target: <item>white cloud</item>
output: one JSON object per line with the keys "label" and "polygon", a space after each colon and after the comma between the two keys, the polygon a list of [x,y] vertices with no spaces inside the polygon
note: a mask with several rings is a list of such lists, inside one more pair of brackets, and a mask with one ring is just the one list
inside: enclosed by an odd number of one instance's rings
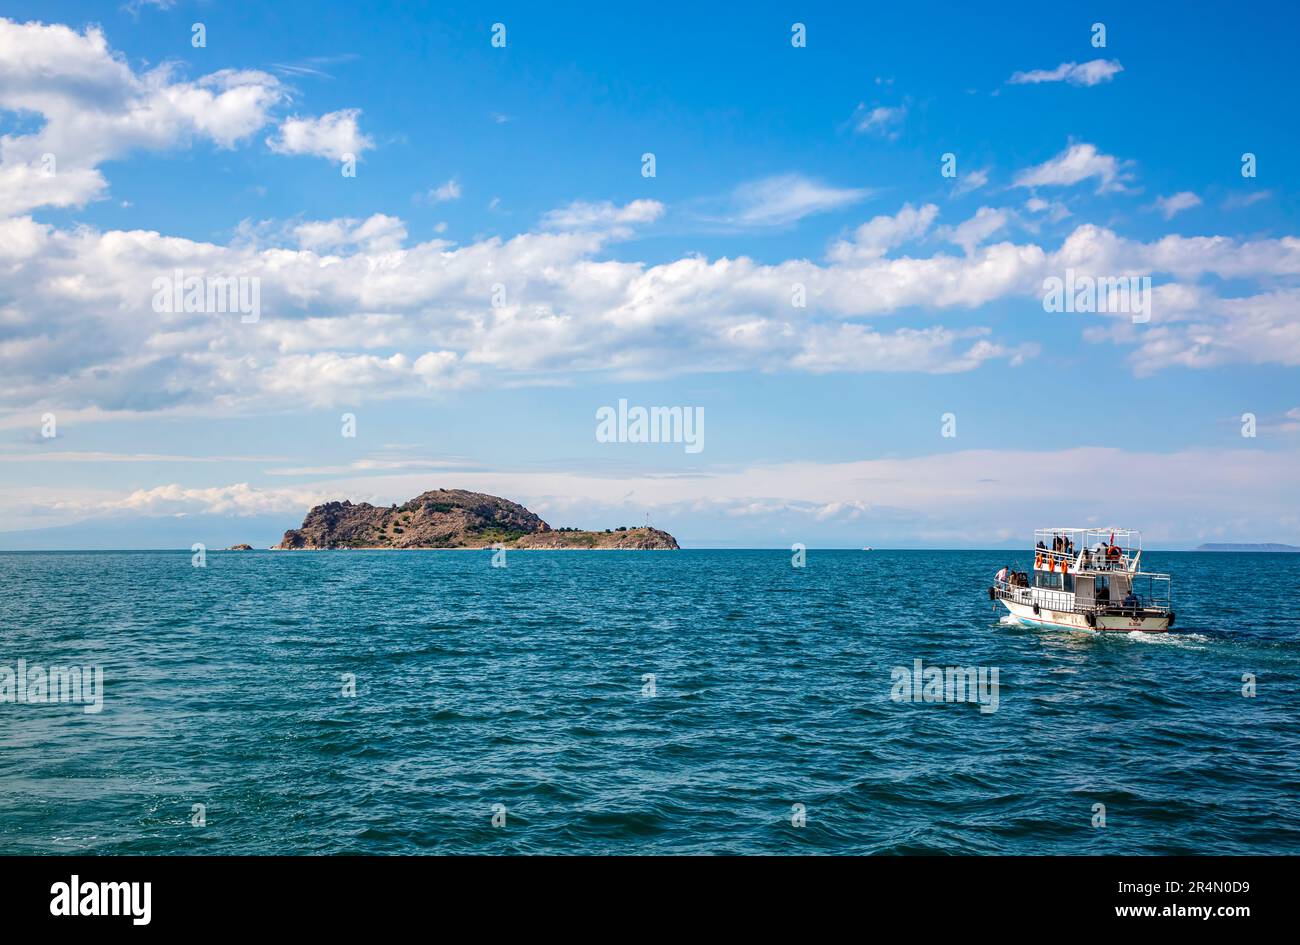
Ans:
{"label": "white cloud", "polygon": [[767,227],[788,225],[808,216],[845,208],[870,197],[872,190],[861,188],[835,188],[794,173],[774,176],[746,183],[737,187],[731,196],[729,210],[720,218],[720,222],[743,227]]}
{"label": "white cloud", "polygon": [[170,484],[147,489],[136,490],[121,498],[89,503],[74,501],[56,504],[56,509],[81,513],[106,514],[126,512],[143,515],[201,514],[243,516],[290,513],[306,509],[328,499],[327,494],[304,488],[264,489],[241,483],[233,485],[205,488],[187,488],[177,484]]}
{"label": "white cloud", "polygon": [[462,193],[460,185],[456,179],[452,179],[429,192],[428,196],[430,200],[435,203],[455,200],[460,198]]}
{"label": "white cloud", "polygon": [[1034,84],[1064,81],[1072,85],[1090,87],[1110,80],[1124,68],[1117,60],[1096,59],[1081,64],[1074,62],[1066,62],[1051,70],[1037,70],[1025,72],[1017,72],[1008,80],[1012,84]]}
{"label": "white cloud", "polygon": [[665,209],[663,203],[647,199],[639,199],[620,206],[609,201],[597,202],[576,201],[562,208],[548,212],[543,217],[542,223],[546,228],[560,230],[575,230],[617,228],[652,223],[661,217]]}
{"label": "white cloud", "polygon": [[400,248],[407,235],[406,227],[400,219],[383,214],[375,214],[363,221],[349,218],[301,223],[293,228],[294,237],[301,248],[318,252],[334,252],[358,247],[369,253],[391,252]]}
{"label": "white cloud", "polygon": [[1167,197],[1163,196],[1156,197],[1155,207],[1160,211],[1166,220],[1172,219],[1178,212],[1202,205],[1202,199],[1194,193],[1189,191],[1183,191]]}
{"label": "white cloud", "polygon": [[1227,210],[1235,210],[1251,206],[1257,203],[1271,198],[1273,194],[1271,190],[1266,189],[1243,194],[1231,194],[1222,201],[1221,208]]}
{"label": "white cloud", "polygon": [[901,329],[891,332],[879,332],[857,324],[848,324],[831,327],[819,327],[810,331],[801,351],[793,359],[792,366],[816,373],[837,371],[904,372],[923,371],[936,374],[955,373],[973,370],[988,360],[1005,360],[1017,364],[1038,350],[1033,346],[1008,347],[986,341],[987,329],[955,331],[940,327],[921,329]]}
{"label": "white cloud", "polygon": [[860,103],[854,115],[854,129],[859,133],[875,134],[892,140],[898,137],[901,131],[901,126],[907,115],[907,105],[902,105],[893,107],[879,106],[868,108],[864,103]]}
{"label": "white cloud", "polygon": [[942,227],[939,234],[955,245],[961,246],[968,255],[972,254],[979,245],[1005,227],[1010,218],[1007,211],[984,206],[980,208],[973,217],[954,227]]}
{"label": "white cloud", "polygon": [[[137,74],[120,54],[111,49],[101,28],[88,26],[82,33],[65,26],[0,20],[0,111],[32,113],[42,118],[38,131],[0,137],[0,215],[16,215],[42,206],[77,207],[106,196],[107,186],[98,166],[138,150],[166,150],[204,140],[224,149],[238,146],[272,121],[274,111],[288,100],[288,92],[272,74],[253,70],[222,70],[191,81],[178,78],[176,65],[168,64]],[[268,140],[274,150],[289,154],[309,153],[338,158],[345,152],[360,153],[374,144],[356,128],[356,109],[331,113],[318,119],[290,118],[281,125],[278,136]]]}
{"label": "white cloud", "polygon": [[138,16],[141,10],[145,7],[153,7],[160,10],[167,10],[172,8],[175,4],[176,0],[128,0],[128,2],[121,8],[133,16]]}
{"label": "white cloud", "polygon": [[928,203],[917,209],[908,202],[894,215],[879,215],[858,227],[849,241],[841,241],[832,247],[829,254],[830,258],[838,262],[873,259],[883,256],[887,251],[909,241],[919,239],[926,234],[938,214],[938,206]]}
{"label": "white cloud", "polygon": [[958,196],[982,188],[989,182],[989,172],[985,169],[976,169],[960,175],[952,191],[953,196]]}
{"label": "white cloud", "polygon": [[1070,210],[1060,201],[1050,201],[1034,196],[1026,200],[1025,207],[1028,212],[1035,214],[1045,214],[1052,223],[1059,222],[1071,215]]}
{"label": "white cloud", "polygon": [[1093,144],[1077,143],[1069,146],[1066,151],[1041,164],[1020,172],[1014,179],[1014,186],[1021,187],[1070,186],[1095,177],[1098,181],[1097,194],[1125,190],[1125,182],[1128,178],[1118,158],[1101,153]]}
{"label": "white cloud", "polygon": [[[875,217],[829,248],[825,260],[684,256],[651,263],[607,257],[606,249],[634,224],[659,218],[663,205],[646,201],[627,204],[577,203],[547,216],[549,228],[458,245],[441,238],[410,245],[402,220],[385,215],[248,228],[226,245],[139,231],[98,231],[89,226],[59,228],[23,217],[0,219],[0,417],[50,404],[66,412],[98,410],[103,414],[266,412],[309,404],[355,404],[384,398],[423,397],[482,382],[551,383],[583,377],[651,378],[693,372],[762,371],[959,371],[1031,358],[1034,349],[998,338],[962,313],[959,327],[867,324],[900,312],[919,312],[932,320],[1010,298],[1035,307],[1041,300],[1043,278],[1072,268],[1081,275],[1150,274],[1157,277],[1156,319],[1140,333],[1118,334],[1115,316],[1093,316],[1109,333],[1093,338],[1128,346],[1136,371],[1233,363],[1300,364],[1300,299],[1300,237],[1241,241],[1217,235],[1130,241],[1103,227],[1079,225],[1056,247],[1029,242],[984,244],[1012,213],[991,207],[940,234],[965,252],[902,253],[901,249],[932,234],[938,210],[932,203]],[[153,279],[179,269],[192,276],[255,277],[260,280],[262,319],[245,325],[236,314],[158,313],[151,306]],[[1253,296],[1219,298],[1230,279],[1236,288],[1261,283]],[[795,284],[806,288],[807,307],[790,304]],[[505,305],[492,307],[493,285],[506,286]]]}
{"label": "white cloud", "polygon": [[276,136],[267,139],[267,144],[273,152],[289,155],[311,155],[341,160],[348,154],[357,156],[374,147],[373,140],[361,132],[358,126],[359,108],[335,111],[316,118],[291,117],[282,122]]}
{"label": "white cloud", "polygon": [[[1171,367],[1195,369],[1211,368],[1233,363],[1300,365],[1300,323],[1294,314],[1300,310],[1300,289],[1290,289],[1259,293],[1244,297],[1224,299],[1203,291],[1186,293],[1189,304],[1179,312],[1180,317],[1130,339],[1138,342],[1128,359],[1140,376]],[[1168,307],[1172,299],[1163,300],[1158,294],[1152,307]]]}
{"label": "white cloud", "polygon": [[269,121],[271,110],[286,100],[286,93],[275,77],[259,71],[223,70],[190,82],[177,79],[175,66],[164,66],[136,75],[122,56],[111,50],[101,29],[92,26],[81,33],[65,26],[0,20],[0,111],[25,112],[41,116],[39,131],[0,137],[0,215],[15,215],[41,206],[78,207],[105,195],[107,185],[97,166],[138,149],[163,150],[203,139],[225,149],[241,143]]}

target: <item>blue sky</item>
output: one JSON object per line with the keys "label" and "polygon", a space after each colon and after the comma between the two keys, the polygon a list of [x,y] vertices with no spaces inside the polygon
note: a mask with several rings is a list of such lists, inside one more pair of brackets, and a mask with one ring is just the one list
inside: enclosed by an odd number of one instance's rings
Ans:
{"label": "blue sky", "polygon": [[[1296,241],[1295,8],[1278,3],[1253,6],[1005,5],[994,15],[952,3],[847,11],[834,4],[758,4],[726,14],[673,3],[614,12],[601,5],[375,5],[364,8],[178,2],[166,4],[9,4],[0,42],[0,377],[0,546],[60,541],[63,545],[246,540],[268,545],[320,497],[400,501],[428,488],[464,486],[523,500],[553,523],[599,527],[651,518],[689,545],[988,546],[1018,543],[1034,525],[1123,521],[1170,548],[1211,540],[1300,541],[1292,488],[1300,427],[1300,245]],[[221,313],[159,314],[149,307],[152,280],[173,271],[260,279],[263,311],[253,326]],[[1045,313],[1042,280],[1070,268],[1102,278],[1150,275],[1155,291],[1149,323],[1122,313]],[[703,409],[706,448],[596,441],[594,411],[618,402]],[[55,175],[32,176],[45,153],[58,159]],[[357,153],[356,177],[340,173],[342,151]],[[357,416],[357,437],[340,436],[342,413]],[[789,304],[794,282],[808,287],[807,307]],[[807,47],[791,46],[791,24],[806,25]],[[488,303],[493,282],[507,288],[504,308]],[[940,174],[943,154],[956,155],[956,179]],[[1243,153],[1256,155],[1257,176],[1242,177]],[[193,23],[205,25],[207,46],[191,46]],[[505,24],[506,47],[491,45],[493,23]],[[655,154],[656,176],[642,176],[643,153]]]}

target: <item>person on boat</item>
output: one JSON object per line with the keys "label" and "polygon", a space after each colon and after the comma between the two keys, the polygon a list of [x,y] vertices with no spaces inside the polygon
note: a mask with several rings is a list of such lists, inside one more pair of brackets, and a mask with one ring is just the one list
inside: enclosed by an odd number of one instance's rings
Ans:
{"label": "person on boat", "polygon": [[998,584],[1008,584],[1009,567],[1004,565],[996,574],[995,579]]}
{"label": "person on boat", "polygon": [[1119,562],[1121,555],[1121,549],[1112,542],[1107,548],[1105,556],[1108,563],[1113,566]]}
{"label": "person on boat", "polygon": [[1083,550],[1081,564],[1082,569],[1089,569],[1091,566],[1091,552],[1085,547]]}
{"label": "person on boat", "polygon": [[1123,605],[1126,609],[1137,609],[1140,605],[1139,600],[1132,590],[1131,588],[1124,598]]}

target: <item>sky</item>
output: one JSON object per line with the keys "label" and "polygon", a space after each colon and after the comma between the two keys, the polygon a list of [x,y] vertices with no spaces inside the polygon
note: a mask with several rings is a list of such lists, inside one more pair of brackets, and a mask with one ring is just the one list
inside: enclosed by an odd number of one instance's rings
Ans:
{"label": "sky", "polygon": [[[122,5],[8,2],[0,20],[0,549],[271,545],[320,500],[401,502],[431,488],[467,488],[519,500],[555,526],[596,528],[653,523],[689,547],[1017,547],[1038,527],[1122,525],[1143,530],[1148,546],[1178,549],[1209,541],[1300,542],[1295,484],[1300,457],[1300,303],[1296,11],[1294,4],[1001,4],[995,14],[953,2],[844,9],[843,3],[757,3],[711,11],[696,4],[366,4],[133,2]],[[600,435],[597,416],[618,403],[703,417],[696,444]],[[1126,290],[1051,311],[1052,281],[1106,280]],[[227,280],[246,289],[234,312],[204,294]]]}

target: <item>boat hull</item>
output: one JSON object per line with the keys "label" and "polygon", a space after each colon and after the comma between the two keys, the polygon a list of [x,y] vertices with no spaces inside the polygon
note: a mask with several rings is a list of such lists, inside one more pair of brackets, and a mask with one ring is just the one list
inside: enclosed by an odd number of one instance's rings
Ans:
{"label": "boat hull", "polygon": [[1074,630],[1093,633],[1110,632],[1136,632],[1159,633],[1167,632],[1170,627],[1170,616],[1166,614],[1152,615],[1095,614],[1093,626],[1087,622],[1087,615],[1071,611],[1056,611],[1040,605],[1039,612],[1035,614],[1032,606],[1000,598],[1012,616],[1024,626],[1033,628]]}

